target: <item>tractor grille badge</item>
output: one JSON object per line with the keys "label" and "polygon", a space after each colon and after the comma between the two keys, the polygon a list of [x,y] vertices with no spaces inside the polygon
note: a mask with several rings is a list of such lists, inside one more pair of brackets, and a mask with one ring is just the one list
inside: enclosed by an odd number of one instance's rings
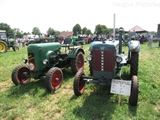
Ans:
{"label": "tractor grille badge", "polygon": [[102,46],[100,48],[101,50],[105,50],[103,49],[106,47]]}
{"label": "tractor grille badge", "polygon": [[[104,52],[105,51],[101,51],[101,71],[104,71]],[[103,49],[104,50],[104,46]],[[101,46],[101,48],[102,48],[102,47]]]}

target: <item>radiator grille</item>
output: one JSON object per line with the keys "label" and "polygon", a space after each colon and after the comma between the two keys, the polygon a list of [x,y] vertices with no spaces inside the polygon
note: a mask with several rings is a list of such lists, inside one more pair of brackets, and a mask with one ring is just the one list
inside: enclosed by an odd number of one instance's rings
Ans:
{"label": "radiator grille", "polygon": [[114,50],[103,50],[105,51],[97,50],[93,50],[92,53],[92,57],[93,59],[92,64],[93,66],[93,70],[99,71],[112,72],[114,71]]}

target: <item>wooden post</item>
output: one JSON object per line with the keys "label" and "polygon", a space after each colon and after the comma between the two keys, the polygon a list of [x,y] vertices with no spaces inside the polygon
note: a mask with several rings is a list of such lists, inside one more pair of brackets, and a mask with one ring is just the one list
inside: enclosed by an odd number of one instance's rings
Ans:
{"label": "wooden post", "polygon": [[122,103],[121,102],[121,95],[118,95],[118,104]]}

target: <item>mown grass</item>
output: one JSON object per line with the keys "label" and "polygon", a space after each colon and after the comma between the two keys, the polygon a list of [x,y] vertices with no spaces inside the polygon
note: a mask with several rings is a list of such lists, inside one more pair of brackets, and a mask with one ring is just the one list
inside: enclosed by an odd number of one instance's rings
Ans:
{"label": "mown grass", "polygon": [[[73,89],[73,85],[74,75],[71,74],[71,68],[63,69],[64,78],[63,83],[60,89],[51,94],[46,90],[44,83],[45,79],[37,80],[32,79],[28,84],[16,86],[12,83],[11,79],[11,75],[12,71],[17,65],[22,64],[21,60],[23,57],[27,57],[27,52],[26,47],[24,48],[21,47],[20,51],[16,52],[11,50],[6,53],[1,53],[0,56],[0,119],[7,119],[24,120],[28,119],[33,120],[47,120],[45,119],[53,120],[57,119],[66,120],[100,120],[98,119],[107,120],[105,119],[114,120],[143,120],[141,119],[150,120],[158,120],[160,117],[160,93],[159,95],[160,87],[160,53],[160,48],[151,48],[145,44],[141,44],[141,50],[139,56],[139,87],[140,89],[138,105],[134,107],[128,105],[128,97],[122,96],[121,104],[118,104],[117,99],[117,95],[109,94],[109,89],[105,88],[101,89],[98,85],[92,84],[86,84],[84,94],[77,98],[74,94]],[[122,75],[125,80],[125,74],[129,74],[129,67],[125,66],[123,69]],[[84,70],[86,75],[89,75],[88,63],[85,63],[85,67]],[[86,51],[85,58],[87,54],[89,45],[84,45],[85,53]],[[127,51],[127,47],[123,46],[124,51]],[[127,54],[127,52],[124,53]]]}

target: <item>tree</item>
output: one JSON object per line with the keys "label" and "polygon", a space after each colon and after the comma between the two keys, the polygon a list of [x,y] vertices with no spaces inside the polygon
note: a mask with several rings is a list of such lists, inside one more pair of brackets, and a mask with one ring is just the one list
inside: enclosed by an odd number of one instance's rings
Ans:
{"label": "tree", "polygon": [[82,34],[86,34],[87,28],[85,26],[82,30]]}
{"label": "tree", "polygon": [[23,35],[30,35],[29,31],[28,33],[26,32],[25,32],[24,31]]}
{"label": "tree", "polygon": [[14,30],[12,29],[11,29],[10,25],[9,25],[5,23],[0,23],[0,30],[5,30],[8,37],[9,36],[12,34],[13,35],[14,34]]}
{"label": "tree", "polygon": [[15,38],[22,38],[23,36],[23,31],[19,31],[21,30],[19,28],[15,28],[13,29],[14,33],[12,37]]}
{"label": "tree", "polygon": [[[117,28],[115,28],[115,34],[118,34],[119,33],[119,29]],[[110,32],[109,31],[110,34],[113,33],[113,28],[109,28],[109,30]]]}
{"label": "tree", "polygon": [[53,35],[55,35],[56,31],[55,33],[55,30],[50,27],[47,32],[48,36]]}
{"label": "tree", "polygon": [[78,24],[76,24],[73,28],[74,35],[77,35],[77,33],[80,34],[82,30],[80,25]]}
{"label": "tree", "polygon": [[108,29],[105,25],[101,25],[99,24],[97,25],[96,25],[95,29],[95,33],[98,34],[109,34],[110,31],[109,28]]}
{"label": "tree", "polygon": [[86,29],[88,30],[84,33],[88,35],[91,34],[92,34],[92,33],[90,29]]}
{"label": "tree", "polygon": [[55,31],[55,35],[60,35],[60,31]]}
{"label": "tree", "polygon": [[39,35],[39,37],[41,33],[38,27],[34,27],[32,31],[32,34],[37,35]]}

